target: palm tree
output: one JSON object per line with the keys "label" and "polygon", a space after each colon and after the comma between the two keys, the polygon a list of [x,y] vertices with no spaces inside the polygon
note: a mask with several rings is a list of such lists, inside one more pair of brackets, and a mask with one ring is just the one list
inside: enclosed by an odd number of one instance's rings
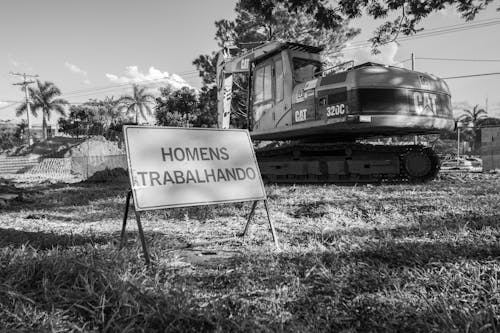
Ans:
{"label": "palm tree", "polygon": [[121,109],[126,109],[126,114],[135,113],[135,122],[138,123],[139,112],[143,118],[146,119],[146,115],[152,115],[152,112],[149,103],[153,103],[155,99],[153,95],[145,93],[146,87],[140,87],[134,84],[133,87],[133,92],[132,96],[123,96],[117,101],[121,105]]}
{"label": "palm tree", "polygon": [[461,121],[465,123],[470,124],[472,128],[475,128],[479,120],[483,118],[487,117],[487,111],[483,109],[479,109],[479,105],[475,105],[472,110],[464,110],[464,113],[460,116],[457,118]]}
{"label": "palm tree", "polygon": [[103,100],[95,99],[91,99],[87,103],[93,109],[98,122],[102,124],[105,128],[109,128],[110,126],[115,124],[120,121],[122,115],[119,109],[118,100],[115,100],[113,95],[112,97],[106,96]]}
{"label": "palm tree", "polygon": [[472,145],[473,153],[477,153],[477,148],[480,143],[477,142],[478,126],[483,119],[487,118],[487,111],[479,108],[479,105],[475,105],[472,110],[464,110],[464,113],[457,118],[458,121],[460,121],[466,125],[466,129],[464,130],[464,134],[469,134],[471,139]]}
{"label": "palm tree", "polygon": [[107,126],[114,125],[120,121],[121,115],[119,108],[118,102],[119,101],[114,99],[114,96],[106,96],[102,102],[103,105],[106,112],[105,118],[106,117],[108,122]]}
{"label": "palm tree", "polygon": [[[54,111],[60,115],[65,117],[65,112],[64,105],[70,104],[64,99],[55,97],[62,95],[60,89],[53,83],[48,81],[42,82],[38,79],[36,87],[29,87],[29,94],[31,98],[30,105],[32,114],[36,117],[38,116],[38,110],[42,110],[43,123],[42,121],[43,139],[47,139],[47,121],[50,120],[52,111]],[[27,105],[24,101],[16,110],[16,115],[20,116],[27,112]]]}

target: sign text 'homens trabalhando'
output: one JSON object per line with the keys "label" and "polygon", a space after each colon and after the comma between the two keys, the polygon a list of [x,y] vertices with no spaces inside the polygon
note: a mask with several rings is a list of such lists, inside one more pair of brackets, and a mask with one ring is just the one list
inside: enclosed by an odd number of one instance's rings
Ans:
{"label": "sign text 'homens trabalhando'", "polygon": [[225,130],[136,126],[125,126],[124,130],[132,189],[134,193],[134,202],[137,209],[142,210],[216,203],[256,200],[265,199],[265,193],[249,134],[246,130]]}

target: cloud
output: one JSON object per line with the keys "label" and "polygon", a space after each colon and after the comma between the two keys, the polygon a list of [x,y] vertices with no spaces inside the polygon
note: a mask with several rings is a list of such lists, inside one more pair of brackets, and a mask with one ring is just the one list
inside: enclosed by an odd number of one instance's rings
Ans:
{"label": "cloud", "polygon": [[14,57],[12,54],[8,54],[8,58],[11,65],[16,68],[20,70],[24,70],[28,72],[32,72],[33,71],[33,67],[29,64],[25,62],[19,60],[15,58]]}
{"label": "cloud", "polygon": [[469,109],[469,110],[473,108],[473,106],[467,101],[457,101],[452,103],[452,110],[454,118],[457,118],[463,114],[465,109],[466,110]]}
{"label": "cloud", "polygon": [[76,74],[78,74],[86,77],[88,74],[88,73],[80,68],[76,65],[73,64],[66,61],[64,64],[64,66],[70,70],[72,72]]}
{"label": "cloud", "polygon": [[91,83],[89,79],[88,80],[88,75],[87,71],[84,70],[79,67],[78,66],[67,61],[65,61],[64,66],[70,71],[75,74],[80,75],[84,77],[83,84],[88,85]]}
{"label": "cloud", "polygon": [[150,67],[147,73],[143,73],[139,70],[138,66],[127,66],[125,70],[125,76],[118,76],[114,74],[106,73],[105,75],[110,81],[114,83],[125,84],[134,83],[139,84],[150,87],[164,86],[166,82],[175,89],[179,89],[183,87],[191,87],[183,78],[176,74],[170,74],[167,72],[163,72],[153,67]]}
{"label": "cloud", "polygon": [[380,63],[386,65],[391,65],[395,66],[404,67],[402,63],[396,61],[395,58],[397,54],[399,47],[396,42],[392,42],[387,44],[380,47],[380,53],[375,55],[371,53],[371,47],[369,46],[362,48],[355,48],[349,49],[349,45],[346,45],[346,49],[344,52],[344,58],[346,61],[350,60],[354,60],[355,65],[360,64],[366,62],[371,62]]}
{"label": "cloud", "polygon": [[458,102],[453,102],[452,108],[454,109],[458,109],[462,110],[467,109],[471,109],[474,107],[467,101],[456,101]]}

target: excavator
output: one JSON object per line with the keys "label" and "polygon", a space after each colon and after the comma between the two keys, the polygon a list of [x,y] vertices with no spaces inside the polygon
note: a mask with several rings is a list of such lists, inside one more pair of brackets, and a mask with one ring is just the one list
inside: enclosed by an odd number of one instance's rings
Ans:
{"label": "excavator", "polygon": [[348,183],[401,182],[422,183],[434,179],[439,172],[440,162],[438,155],[429,147],[417,144],[394,145],[366,143],[371,138],[434,134],[454,130],[455,122],[452,115],[451,98],[448,86],[445,81],[433,75],[398,67],[368,62],[354,66],[353,62],[335,67],[323,68],[321,54],[322,48],[289,42],[272,41],[245,51],[233,48],[225,48],[217,54],[218,128],[229,128],[233,110],[232,102],[237,89],[233,89],[236,76],[244,76],[247,87],[238,90],[246,92],[245,126],[249,130],[252,140],[274,143],[255,151],[263,180],[275,183]]}

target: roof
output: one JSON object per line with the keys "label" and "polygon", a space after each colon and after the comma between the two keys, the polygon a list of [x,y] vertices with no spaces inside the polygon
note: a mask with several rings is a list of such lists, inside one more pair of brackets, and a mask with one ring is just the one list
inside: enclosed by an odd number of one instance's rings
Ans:
{"label": "roof", "polygon": [[286,49],[316,54],[320,53],[324,48],[297,43],[289,42],[272,41],[263,44],[250,50],[246,51],[239,55],[233,58],[226,59],[224,67],[226,73],[249,72],[247,71],[251,68],[247,65],[251,62],[258,62],[264,58],[268,58]]}
{"label": "roof", "polygon": [[287,42],[283,44],[282,49],[289,49],[307,52],[310,53],[319,53],[323,51],[323,47],[318,47],[302,44],[290,42]]}

